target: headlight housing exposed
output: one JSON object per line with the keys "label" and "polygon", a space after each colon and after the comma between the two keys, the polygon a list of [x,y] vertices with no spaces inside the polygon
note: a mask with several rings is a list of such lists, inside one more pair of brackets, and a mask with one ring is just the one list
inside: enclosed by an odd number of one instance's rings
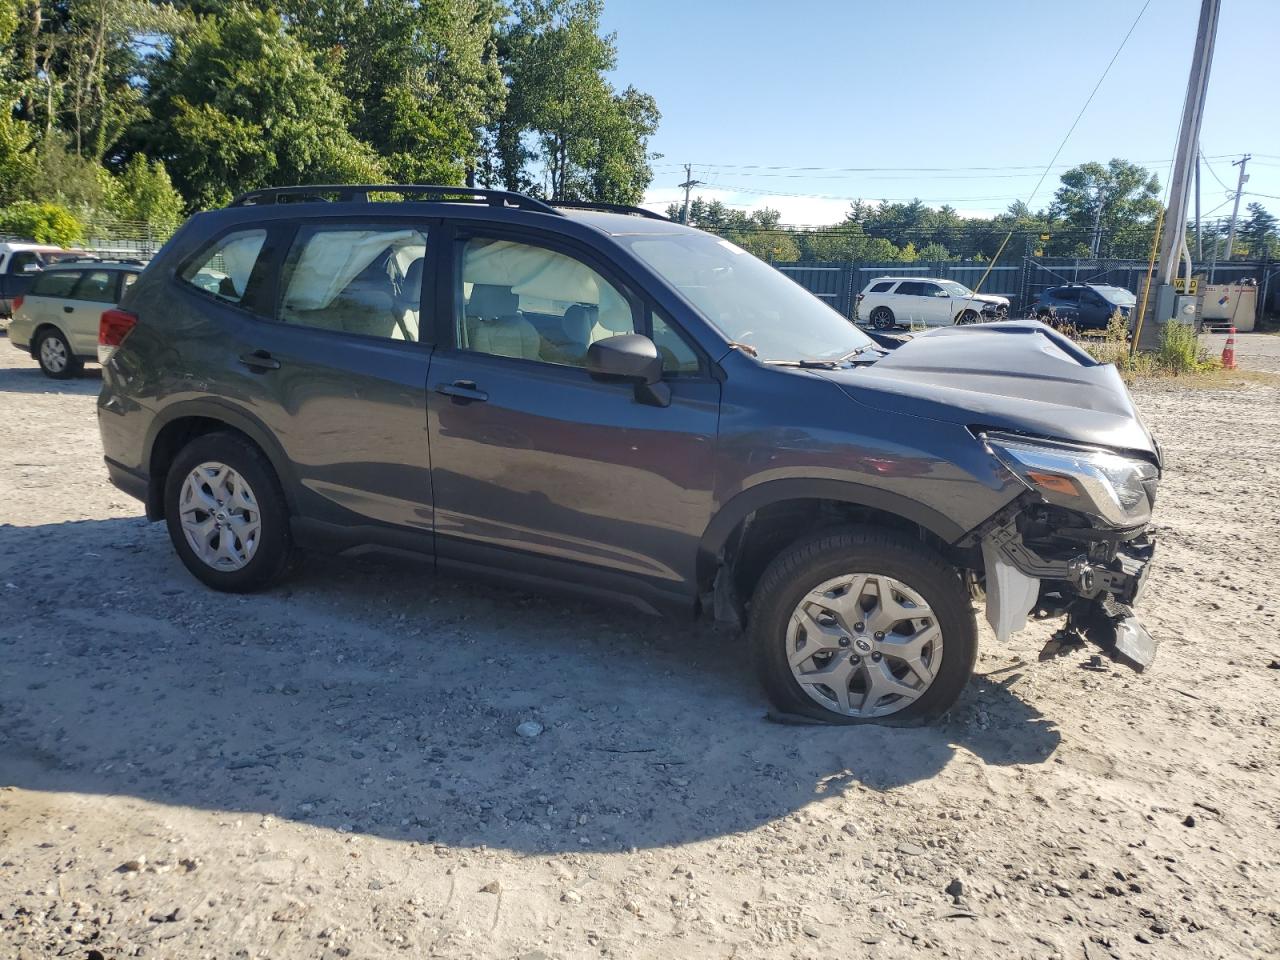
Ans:
{"label": "headlight housing exposed", "polygon": [[1040,441],[1006,434],[986,433],[981,436],[991,453],[1030,489],[1051,503],[1095,516],[1110,527],[1125,528],[1144,524],[1150,519],[1159,473],[1154,464],[1104,450]]}

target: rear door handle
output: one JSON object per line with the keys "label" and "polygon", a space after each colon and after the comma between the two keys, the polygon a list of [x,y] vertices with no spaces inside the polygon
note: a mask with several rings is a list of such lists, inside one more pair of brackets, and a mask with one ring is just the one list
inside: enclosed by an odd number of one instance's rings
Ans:
{"label": "rear door handle", "polygon": [[254,371],[261,371],[276,370],[281,367],[281,363],[264,350],[259,350],[243,355],[239,359],[242,364]]}
{"label": "rear door handle", "polygon": [[474,380],[460,380],[449,383],[442,383],[436,386],[436,392],[459,399],[480,402],[487,401],[488,393],[478,389]]}

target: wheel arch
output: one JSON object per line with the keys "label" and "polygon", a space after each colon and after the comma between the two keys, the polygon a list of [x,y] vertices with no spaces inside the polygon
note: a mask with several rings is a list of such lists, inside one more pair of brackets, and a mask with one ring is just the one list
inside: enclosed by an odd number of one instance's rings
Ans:
{"label": "wheel arch", "polygon": [[905,496],[881,489],[841,480],[797,478],[768,481],[742,491],[725,503],[711,520],[700,541],[697,568],[699,594],[719,588],[719,571],[726,566],[732,571],[735,594],[745,602],[769,559],[779,550],[831,522],[842,523],[858,522],[912,532],[945,553],[966,531],[940,511]]}
{"label": "wheel arch", "polygon": [[153,422],[145,445],[143,463],[148,473],[148,492],[146,502],[146,515],[151,521],[163,519],[163,491],[169,466],[179,451],[195,437],[216,432],[230,432],[243,436],[263,453],[275,471],[291,513],[295,508],[294,474],[288,458],[268,428],[253,416],[239,409],[211,399],[201,399],[174,404]]}

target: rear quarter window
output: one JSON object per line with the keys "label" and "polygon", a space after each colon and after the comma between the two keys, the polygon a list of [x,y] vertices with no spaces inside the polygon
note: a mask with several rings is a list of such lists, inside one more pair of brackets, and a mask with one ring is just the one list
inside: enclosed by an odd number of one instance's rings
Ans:
{"label": "rear quarter window", "polygon": [[29,291],[30,296],[39,296],[59,298],[70,298],[72,290],[82,275],[82,271],[72,270],[44,271],[37,275]]}
{"label": "rear quarter window", "polygon": [[895,281],[885,281],[872,285],[870,292],[875,293],[884,293],[889,291],[893,285]]}
{"label": "rear quarter window", "polygon": [[243,299],[255,264],[266,240],[266,231],[260,228],[237,231],[225,235],[205,248],[188,262],[179,275],[183,281],[221,300],[238,304]]}

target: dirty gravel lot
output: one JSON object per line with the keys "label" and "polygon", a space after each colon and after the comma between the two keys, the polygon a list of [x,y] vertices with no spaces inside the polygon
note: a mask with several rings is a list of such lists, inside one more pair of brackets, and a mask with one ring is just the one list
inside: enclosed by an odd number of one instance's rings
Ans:
{"label": "dirty gravel lot", "polygon": [[[93,412],[97,374],[67,385],[46,381],[31,362],[0,342],[0,957],[360,958],[811,957],[1257,958],[1280,953],[1280,682],[1276,579],[1280,551],[1280,389],[1274,381],[1211,389],[1138,388],[1137,401],[1167,447],[1169,467],[1157,514],[1163,543],[1144,613],[1163,646],[1153,672],[1083,669],[1087,656],[1037,663],[1049,626],[1039,624],[1000,648],[987,633],[976,679],[944,723],[933,729],[833,729],[771,725],[738,640],[706,628],[435,578],[420,566],[314,559],[288,587],[252,599],[217,596],[182,571],[162,530],[105,481]],[[1280,370],[1280,337],[1240,337],[1244,364]],[[514,728],[532,719],[545,731],[526,740]]]}

